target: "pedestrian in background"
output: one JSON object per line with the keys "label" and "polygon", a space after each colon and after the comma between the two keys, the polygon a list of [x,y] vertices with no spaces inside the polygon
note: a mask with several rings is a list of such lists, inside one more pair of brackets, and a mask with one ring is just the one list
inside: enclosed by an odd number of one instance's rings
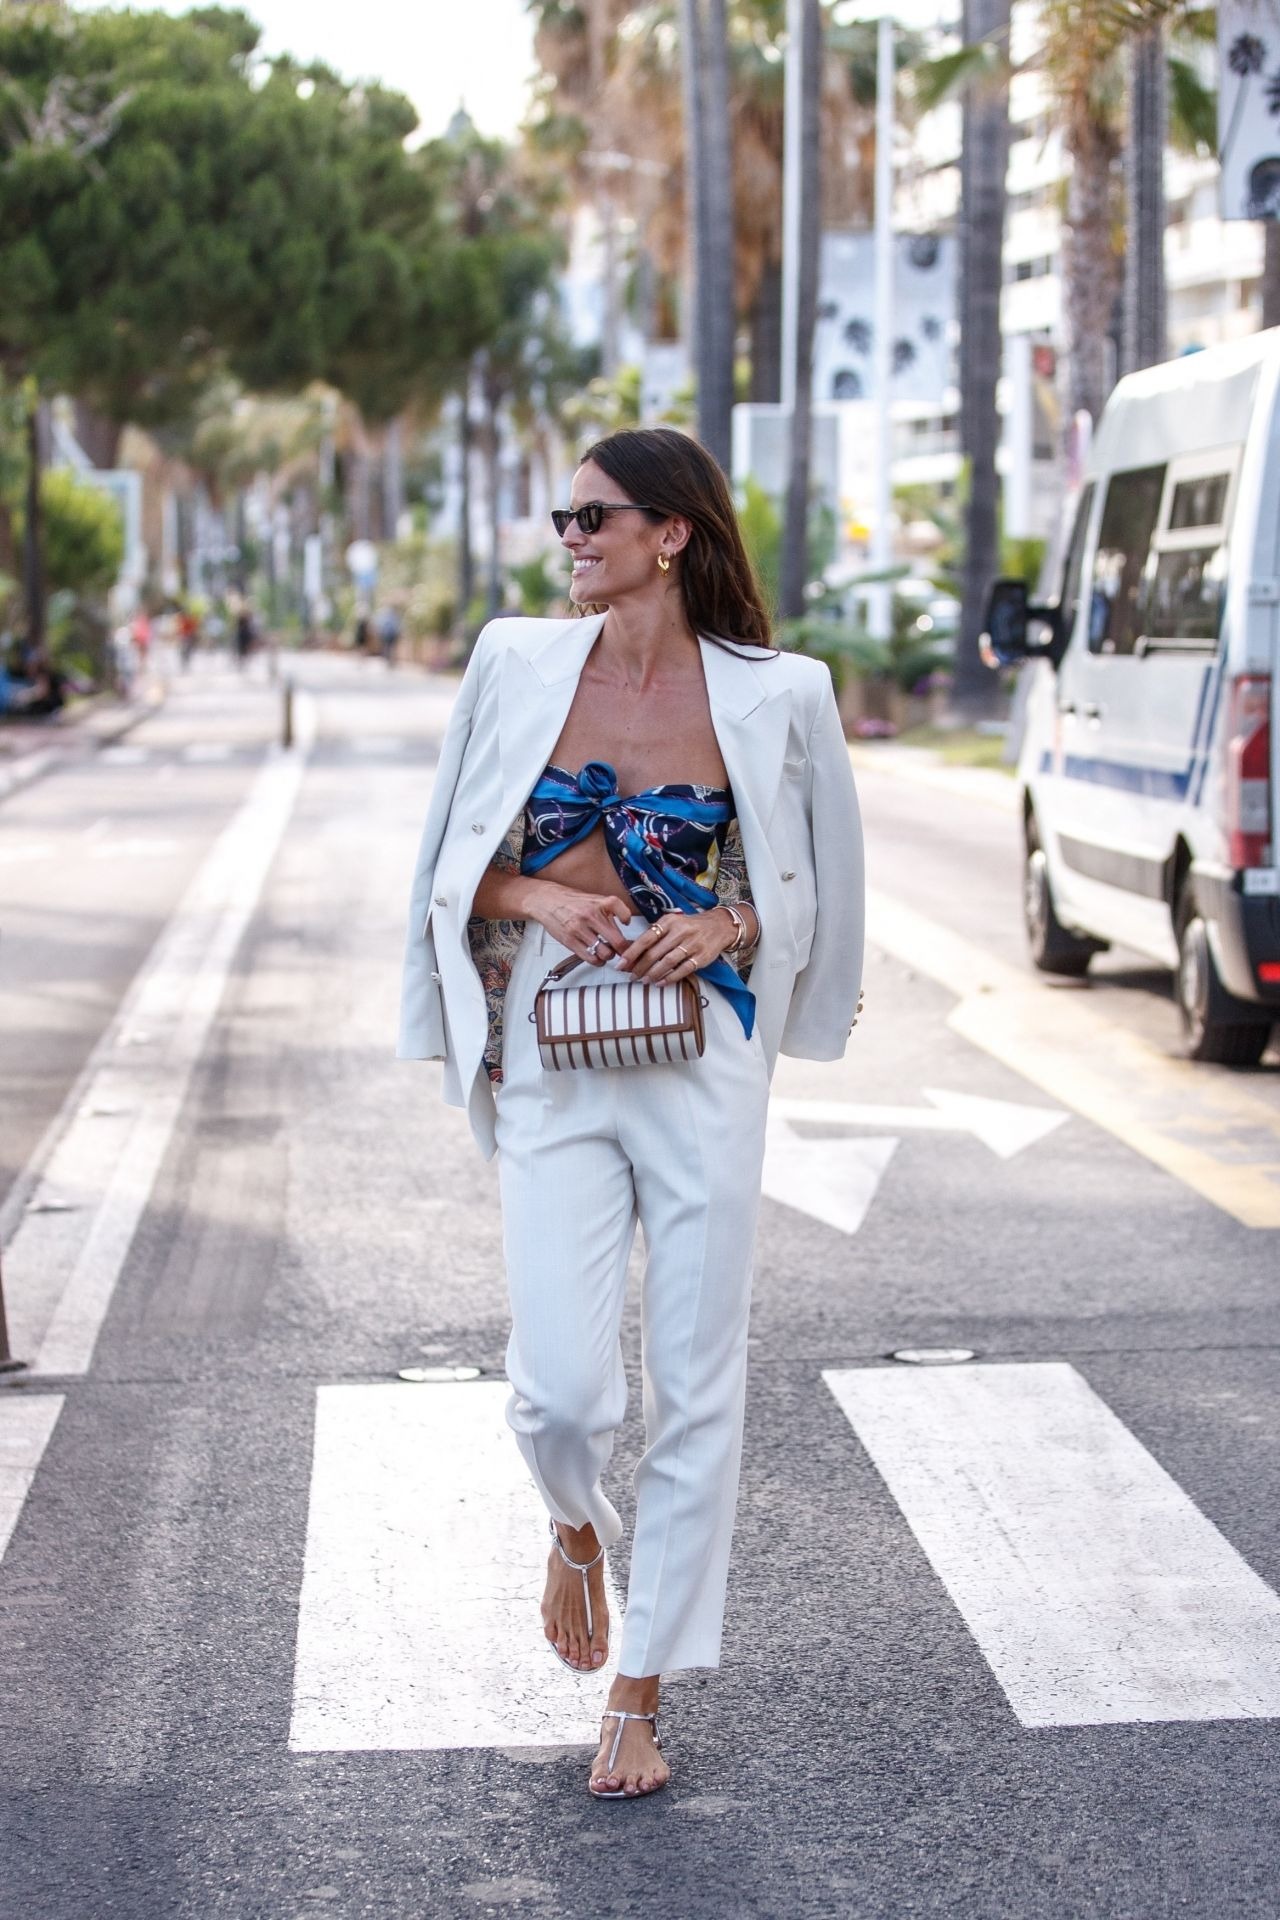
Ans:
{"label": "pedestrian in background", "polygon": [[[602,1562],[623,1526],[602,1484],[628,1393],[619,1342],[628,1260],[638,1220],[647,1249],[642,1308],[646,1447],[635,1473],[636,1515],[620,1656],[588,1785],[596,1797],[634,1797],[663,1787],[670,1775],[656,1734],[661,1673],[718,1664],[742,1435],[752,1254],[762,1173],[769,1080],[778,1050],[817,1060],[841,1057],[859,1005],[864,910],[861,834],[852,774],[827,668],[776,650],[722,471],[690,437],[661,429],[616,433],[591,448],[575,474],[571,507],[552,516],[572,563],[571,600],[587,618],[491,622],[479,638],[446,733],[414,878],[399,1049],[402,1057],[444,1059],[446,1099],[467,1107],[479,1144],[498,1155],[511,1312],[508,1419],[549,1512],[552,1539],[543,1609],[546,1638],[575,1673],[604,1666],[609,1635]],[[558,963],[569,989],[692,982],[705,1024],[705,1052],[668,1059],[636,1043],[633,1063],[560,1069],[540,1048],[534,1005]]]}
{"label": "pedestrian in background", "polygon": [[394,666],[396,652],[401,634],[401,620],[398,610],[388,602],[379,612],[377,624],[378,636],[384,660],[389,668]]}

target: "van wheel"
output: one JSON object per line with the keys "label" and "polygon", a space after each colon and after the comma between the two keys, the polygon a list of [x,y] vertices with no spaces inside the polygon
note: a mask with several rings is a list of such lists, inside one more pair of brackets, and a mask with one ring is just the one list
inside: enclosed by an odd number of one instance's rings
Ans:
{"label": "van wheel", "polygon": [[1174,986],[1183,1028],[1186,1055],[1193,1060],[1235,1066],[1257,1066],[1268,1044],[1271,1024],[1240,1016],[1248,1014],[1247,1004],[1236,999],[1223,987],[1214,962],[1206,924],[1189,886],[1180,897],[1175,925],[1179,957]]}
{"label": "van wheel", "polygon": [[1027,819],[1024,877],[1024,918],[1031,959],[1038,970],[1061,976],[1083,977],[1094,954],[1104,949],[1104,944],[1072,934],[1059,921],[1054,904],[1045,853],[1041,845],[1035,820],[1033,815]]}

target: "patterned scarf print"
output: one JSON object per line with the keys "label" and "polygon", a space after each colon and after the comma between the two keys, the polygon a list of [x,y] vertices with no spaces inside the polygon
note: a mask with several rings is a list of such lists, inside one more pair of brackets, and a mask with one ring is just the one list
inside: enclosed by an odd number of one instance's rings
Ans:
{"label": "patterned scarf print", "polygon": [[[695,913],[717,906],[715,886],[720,857],[734,810],[730,790],[686,783],[659,785],[625,798],[619,794],[615,768],[602,761],[588,761],[578,774],[549,765],[527,800],[522,872],[536,875],[600,826],[612,862],[637,909],[651,923],[670,912]],[[718,958],[698,974],[730,1001],[748,1039],[754,1027],[755,998],[724,958]]]}

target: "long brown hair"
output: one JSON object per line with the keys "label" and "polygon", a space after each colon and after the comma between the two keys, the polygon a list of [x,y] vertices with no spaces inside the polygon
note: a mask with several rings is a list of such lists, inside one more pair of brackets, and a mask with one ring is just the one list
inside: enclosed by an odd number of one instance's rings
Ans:
{"label": "long brown hair", "polygon": [[675,428],[622,429],[595,443],[582,454],[581,463],[594,462],[634,501],[645,504],[654,523],[676,514],[690,523],[690,540],[679,557],[679,583],[689,624],[694,632],[714,641],[772,649],[769,618],[756,572],[744,545],[729,486],[720,465],[696,440]]}

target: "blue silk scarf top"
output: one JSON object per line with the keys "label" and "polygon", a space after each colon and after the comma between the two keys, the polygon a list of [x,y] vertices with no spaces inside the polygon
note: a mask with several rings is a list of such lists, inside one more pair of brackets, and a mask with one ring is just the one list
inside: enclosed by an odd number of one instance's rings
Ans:
{"label": "blue silk scarf top", "polygon": [[[522,872],[536,875],[600,826],[612,863],[639,912],[651,923],[667,912],[695,913],[716,907],[715,881],[719,859],[733,814],[732,794],[728,789],[688,784],[662,784],[625,798],[619,795],[616,770],[604,761],[588,761],[577,775],[550,764],[527,799]],[[754,1028],[755,998],[723,956],[698,973],[728,998],[749,1039]]]}

